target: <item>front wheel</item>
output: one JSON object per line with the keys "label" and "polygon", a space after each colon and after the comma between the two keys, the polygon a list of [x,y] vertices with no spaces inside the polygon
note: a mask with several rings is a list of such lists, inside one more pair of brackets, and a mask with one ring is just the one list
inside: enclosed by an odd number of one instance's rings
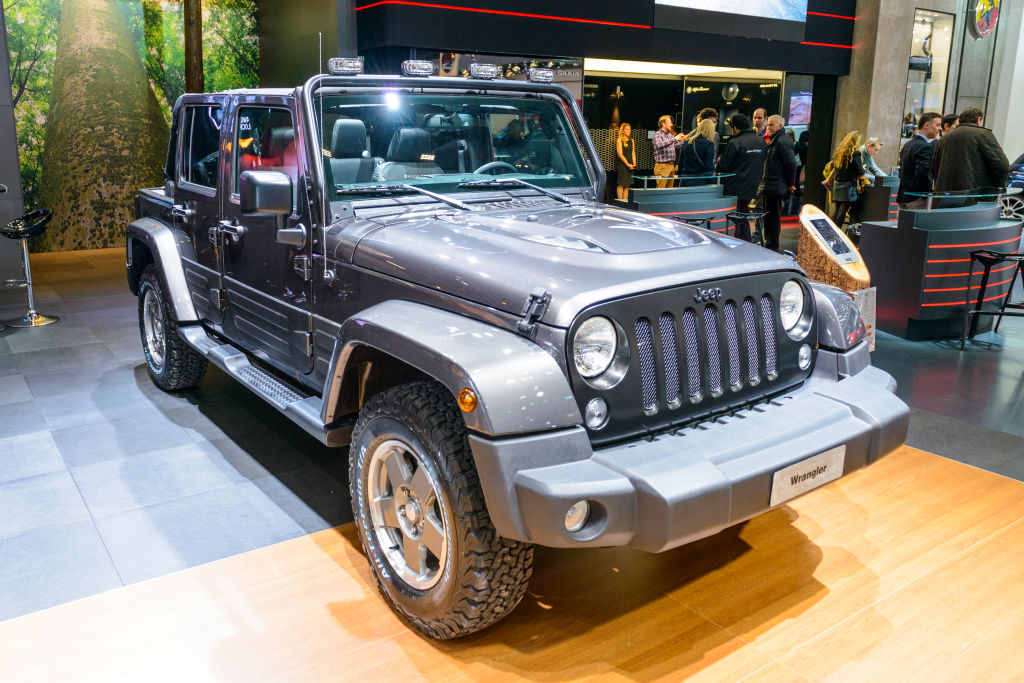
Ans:
{"label": "front wheel", "polygon": [[148,264],[141,274],[138,298],[140,334],[151,378],[160,388],[169,391],[189,388],[196,385],[206,373],[208,361],[184,342],[177,334],[177,323],[172,314],[154,264]]}
{"label": "front wheel", "polygon": [[350,487],[354,516],[367,558],[389,605],[421,631],[434,638],[450,639],[480,630],[508,614],[522,598],[532,571],[532,545],[500,538],[490,522],[468,444],[465,424],[447,389],[435,383],[423,382],[399,386],[376,395],[364,406],[354,429],[350,457]]}

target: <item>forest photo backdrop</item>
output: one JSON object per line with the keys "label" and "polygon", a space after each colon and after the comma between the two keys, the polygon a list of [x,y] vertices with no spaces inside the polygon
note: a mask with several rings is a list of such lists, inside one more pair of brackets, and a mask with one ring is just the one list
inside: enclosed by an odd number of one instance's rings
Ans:
{"label": "forest photo backdrop", "polygon": [[[183,2],[168,0],[3,0],[25,210],[46,206],[55,212],[49,230],[32,248],[42,252],[123,245],[125,228],[134,217],[133,197],[140,187],[162,186],[172,104],[185,90],[185,62]],[[206,92],[259,85],[259,56],[256,0],[202,0],[203,73]]]}

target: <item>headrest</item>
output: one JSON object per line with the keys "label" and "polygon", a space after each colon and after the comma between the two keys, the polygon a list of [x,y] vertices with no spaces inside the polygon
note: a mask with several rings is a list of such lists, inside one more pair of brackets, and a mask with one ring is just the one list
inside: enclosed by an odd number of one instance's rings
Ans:
{"label": "headrest", "polygon": [[268,139],[262,154],[263,158],[276,157],[281,156],[288,147],[294,143],[294,129],[290,127],[271,128]]}
{"label": "headrest", "polygon": [[432,159],[424,159],[423,155],[429,155],[430,143],[427,131],[419,128],[399,128],[395,133],[389,146],[387,158],[391,161],[400,162],[412,162],[429,161]]}
{"label": "headrest", "polygon": [[338,119],[334,124],[331,142],[331,158],[358,158],[366,155],[366,129],[363,121],[356,119]]}

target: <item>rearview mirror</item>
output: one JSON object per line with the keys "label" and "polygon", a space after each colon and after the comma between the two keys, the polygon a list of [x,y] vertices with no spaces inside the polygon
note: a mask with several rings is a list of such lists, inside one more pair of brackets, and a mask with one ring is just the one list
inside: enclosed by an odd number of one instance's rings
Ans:
{"label": "rearview mirror", "polygon": [[239,187],[240,209],[242,214],[248,216],[263,214],[288,215],[292,213],[292,184],[291,179],[287,174],[277,171],[244,171],[239,178]]}

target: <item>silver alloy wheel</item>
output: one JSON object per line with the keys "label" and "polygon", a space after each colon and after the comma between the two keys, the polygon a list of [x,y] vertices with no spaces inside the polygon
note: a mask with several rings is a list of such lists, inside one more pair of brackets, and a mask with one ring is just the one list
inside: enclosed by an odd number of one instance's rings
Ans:
{"label": "silver alloy wheel", "polygon": [[402,440],[390,439],[379,444],[371,455],[368,473],[368,499],[374,531],[381,549],[395,573],[411,587],[425,591],[437,584],[443,574],[448,552],[447,530],[437,483],[414,448]]}
{"label": "silver alloy wheel", "polygon": [[1014,196],[1005,196],[1001,197],[1001,218],[1006,219],[1024,219],[1024,199],[1016,195]]}
{"label": "silver alloy wheel", "polygon": [[163,367],[166,354],[166,342],[163,309],[160,299],[153,288],[149,286],[146,290],[143,302],[143,320],[146,344],[154,369],[158,370]]}

